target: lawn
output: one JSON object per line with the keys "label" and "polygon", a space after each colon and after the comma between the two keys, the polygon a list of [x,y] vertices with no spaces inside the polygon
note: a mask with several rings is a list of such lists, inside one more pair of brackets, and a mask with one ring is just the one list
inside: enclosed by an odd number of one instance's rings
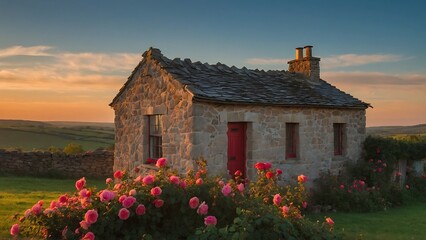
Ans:
{"label": "lawn", "polygon": [[[71,193],[75,191],[75,179],[50,179],[42,178],[20,177],[0,177],[0,239],[9,239],[10,237],[9,233],[10,227],[14,222],[15,224],[17,220],[12,218],[16,214],[22,216],[24,211],[32,206],[39,200],[44,200],[45,204],[49,205],[51,200],[56,199],[62,194],[66,192]],[[99,188],[103,188],[105,184],[104,180],[97,180],[87,179],[87,184],[90,186],[96,186]]]}
{"label": "lawn", "polygon": [[[426,203],[414,203],[409,205],[391,209],[382,212],[368,213],[336,213],[326,214],[335,221],[335,230],[343,235],[345,239],[353,239],[380,240],[384,239],[391,240],[409,240],[426,239]],[[318,215],[310,215],[309,219],[324,221],[324,214]]]}

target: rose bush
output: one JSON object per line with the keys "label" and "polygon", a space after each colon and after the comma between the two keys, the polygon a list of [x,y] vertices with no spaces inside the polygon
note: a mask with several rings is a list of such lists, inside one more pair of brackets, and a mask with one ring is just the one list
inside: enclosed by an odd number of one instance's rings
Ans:
{"label": "rose bush", "polygon": [[336,239],[331,230],[334,222],[328,218],[320,225],[303,218],[303,208],[306,208],[306,196],[304,184],[309,179],[301,174],[297,186],[280,187],[277,183],[282,171],[272,169],[271,163],[257,163],[258,177],[256,181],[249,183],[241,178],[241,173],[233,174],[236,178],[227,181],[221,178],[207,177],[206,164],[200,160],[197,172],[191,171],[182,176],[167,167],[167,160],[161,157],[156,163],[159,170],[154,174],[133,176],[123,171],[114,172],[114,180],[107,179],[105,188],[99,190],[87,187],[85,177],[76,182],[76,193],[60,196],[57,201],[52,201],[49,206],[44,206],[42,201],[38,202],[19,219],[19,223],[14,224],[10,230],[11,235],[50,239],[165,239],[248,239],[327,239]]}

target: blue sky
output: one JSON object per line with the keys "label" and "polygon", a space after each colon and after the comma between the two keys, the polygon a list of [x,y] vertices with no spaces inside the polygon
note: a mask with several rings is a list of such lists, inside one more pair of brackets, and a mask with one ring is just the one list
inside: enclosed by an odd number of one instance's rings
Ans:
{"label": "blue sky", "polygon": [[113,111],[107,106],[138,62],[141,54],[151,46],[160,48],[165,56],[170,58],[179,57],[211,63],[221,62],[231,66],[265,69],[287,69],[287,61],[294,58],[294,48],[307,45],[314,45],[313,54],[321,58],[321,77],[347,92],[373,105],[373,109],[367,111],[367,125],[408,125],[426,122],[426,59],[426,30],[426,3],[419,1],[187,1],[0,1],[0,118],[19,118],[41,120],[113,121]]}

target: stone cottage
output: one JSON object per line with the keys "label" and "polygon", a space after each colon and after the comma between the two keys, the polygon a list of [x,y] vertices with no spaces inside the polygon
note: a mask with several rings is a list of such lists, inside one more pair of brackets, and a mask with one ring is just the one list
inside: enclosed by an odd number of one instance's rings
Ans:
{"label": "stone cottage", "polygon": [[356,161],[360,158],[365,133],[366,109],[370,105],[341,91],[320,78],[320,58],[312,57],[312,45],[296,49],[296,59],[288,62],[289,71],[268,71],[231,67],[218,63],[213,65],[176,58],[172,60],[162,55],[159,49],[151,48],[143,54],[143,57],[110,105],[115,111],[116,136],[114,169],[132,169],[137,166],[150,168],[146,163],[147,159],[166,157],[181,173],[193,168],[196,160],[202,157],[207,161],[209,173],[227,175],[240,169],[246,177],[251,178],[256,174],[253,165],[259,161],[267,161],[284,170],[288,178],[302,173],[316,179],[321,171],[330,171],[337,173],[347,161]]}

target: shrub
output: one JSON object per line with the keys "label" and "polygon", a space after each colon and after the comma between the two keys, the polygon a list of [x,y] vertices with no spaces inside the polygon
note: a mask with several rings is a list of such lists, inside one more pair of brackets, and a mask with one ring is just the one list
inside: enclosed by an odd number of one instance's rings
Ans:
{"label": "shrub", "polygon": [[63,152],[67,154],[76,154],[83,153],[84,151],[83,147],[81,145],[73,143],[69,143],[68,145],[64,147]]}
{"label": "shrub", "polygon": [[304,201],[305,191],[303,185],[307,178],[301,176],[297,186],[281,188],[276,184],[279,174],[271,169],[258,169],[258,180],[250,184],[245,183],[237,173],[235,179],[227,181],[220,178],[208,177],[205,162],[200,162],[198,172],[190,171],[185,176],[179,175],[174,170],[167,168],[165,159],[160,159],[156,162],[159,169],[155,175],[138,176],[134,179],[127,172],[119,171],[114,173],[115,182],[110,178],[106,180],[107,188],[99,190],[87,188],[85,177],[76,182],[76,192],[71,195],[63,195],[46,207],[41,200],[25,212],[25,216],[20,218],[20,223],[12,227],[11,234],[32,237],[42,237],[46,239],[93,239],[162,239],[286,239],[333,239],[338,238],[332,233],[333,227],[333,220],[320,224],[310,222],[302,217],[301,208],[306,207]]}

